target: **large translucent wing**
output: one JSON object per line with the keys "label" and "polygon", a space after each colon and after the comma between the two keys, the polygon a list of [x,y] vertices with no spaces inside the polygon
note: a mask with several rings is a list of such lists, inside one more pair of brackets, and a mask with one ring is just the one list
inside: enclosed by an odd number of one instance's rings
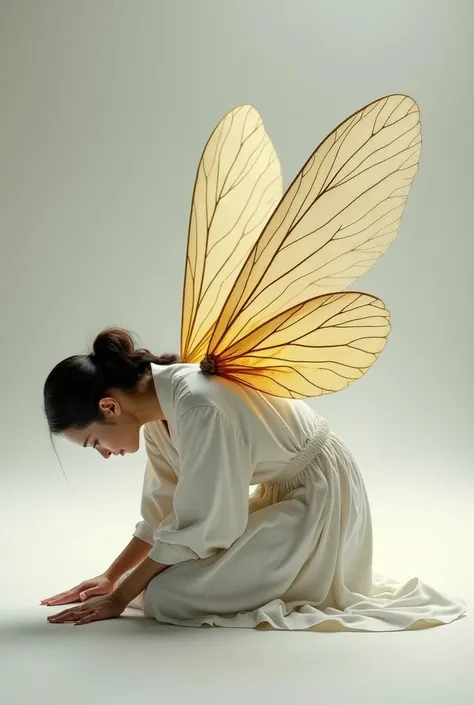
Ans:
{"label": "large translucent wing", "polygon": [[381,301],[370,295],[354,292],[348,292],[316,297],[290,308],[259,327],[227,349],[219,361],[219,375],[275,396],[297,398],[312,397],[339,391],[364,375],[377,358],[384,347],[390,330],[389,313]]}
{"label": "large translucent wing", "polygon": [[418,106],[411,98],[394,94],[370,104],[346,120],[325,139],[310,158],[287,191],[248,257],[230,293],[214,329],[207,352],[219,357],[228,347],[283,310],[313,296],[343,289],[372,266],[392,242],[400,222],[411,183],[417,170],[421,141]]}
{"label": "large translucent wing", "polygon": [[220,311],[251,248],[261,233],[275,207],[282,197],[282,181],[279,160],[257,111],[250,106],[239,106],[226,115],[213,132],[204,150],[198,169],[194,190],[190,219],[182,309],[181,354],[183,361],[198,362],[205,352],[213,326]]}

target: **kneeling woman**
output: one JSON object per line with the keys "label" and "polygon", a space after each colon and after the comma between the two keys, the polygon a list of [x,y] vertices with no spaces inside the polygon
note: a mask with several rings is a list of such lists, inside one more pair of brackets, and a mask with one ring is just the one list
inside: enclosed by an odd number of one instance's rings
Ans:
{"label": "kneeling woman", "polygon": [[[94,448],[104,457],[137,452],[142,426],[148,459],[143,488],[142,517],[128,546],[104,573],[42,603],[50,606],[84,602],[49,618],[51,622],[85,623],[119,616],[128,605],[141,607],[146,615],[161,622],[187,626],[208,625],[251,628],[259,625],[288,630],[343,630],[390,631],[452,622],[466,611],[463,601],[447,597],[414,577],[404,585],[380,577],[374,581],[372,570],[372,529],[369,505],[362,477],[351,452],[304,401],[277,398],[200,371],[198,364],[183,364],[173,356],[156,357],[144,349],[135,349],[131,335],[120,329],[108,329],[96,337],[92,355],[76,355],[57,364],[45,383],[45,411],[51,431],[87,448]],[[249,485],[258,487],[249,499]]]}

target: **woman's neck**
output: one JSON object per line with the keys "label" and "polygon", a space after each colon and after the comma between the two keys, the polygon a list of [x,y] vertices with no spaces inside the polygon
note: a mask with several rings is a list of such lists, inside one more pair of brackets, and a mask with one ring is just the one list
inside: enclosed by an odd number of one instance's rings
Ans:
{"label": "woman's neck", "polygon": [[154,383],[153,376],[149,374],[141,380],[137,393],[134,397],[136,405],[135,414],[141,425],[159,420],[166,420],[160,404]]}

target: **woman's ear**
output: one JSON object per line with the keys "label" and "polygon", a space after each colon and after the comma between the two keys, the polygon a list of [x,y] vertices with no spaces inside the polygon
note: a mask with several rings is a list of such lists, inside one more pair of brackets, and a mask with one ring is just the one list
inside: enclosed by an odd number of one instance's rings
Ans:
{"label": "woman's ear", "polygon": [[122,412],[121,406],[119,402],[115,399],[111,397],[103,397],[99,403],[99,407],[106,417],[120,416]]}

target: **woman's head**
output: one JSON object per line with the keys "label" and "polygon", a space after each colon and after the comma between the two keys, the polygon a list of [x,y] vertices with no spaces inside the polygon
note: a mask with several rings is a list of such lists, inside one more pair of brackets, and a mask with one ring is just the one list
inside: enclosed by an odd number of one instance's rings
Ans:
{"label": "woman's head", "polygon": [[95,447],[104,458],[114,454],[132,453],[138,451],[140,427],[160,411],[150,371],[150,363],[170,364],[179,360],[177,355],[155,356],[146,349],[136,349],[132,335],[121,328],[110,328],[101,332],[96,338],[91,355],[74,355],[57,364],[47,378],[44,388],[44,408],[51,433],[64,436],[73,442],[88,447]]}

